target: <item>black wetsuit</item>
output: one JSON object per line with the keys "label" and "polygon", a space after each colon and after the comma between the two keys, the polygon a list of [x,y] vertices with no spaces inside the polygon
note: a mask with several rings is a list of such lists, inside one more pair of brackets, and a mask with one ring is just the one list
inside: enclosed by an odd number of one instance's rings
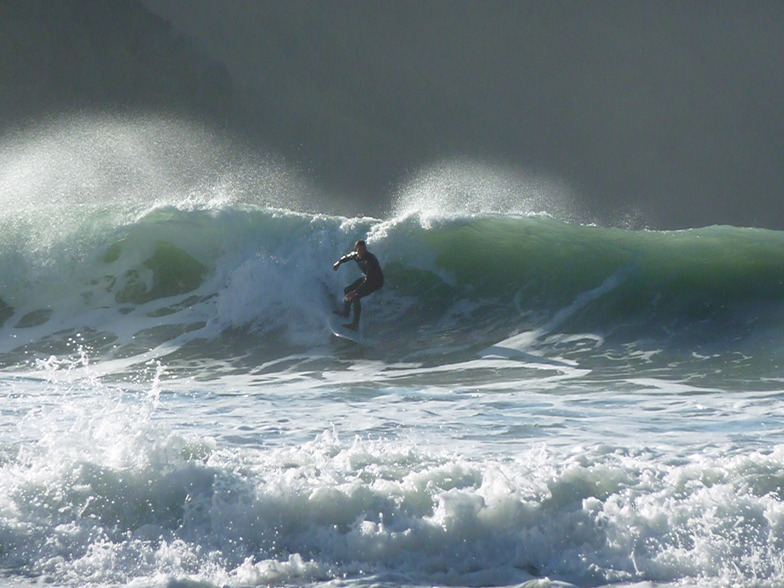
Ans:
{"label": "black wetsuit", "polygon": [[350,301],[344,301],[343,316],[348,316],[351,305],[353,304],[354,310],[354,316],[353,325],[358,325],[361,312],[361,306],[360,299],[380,289],[384,284],[384,276],[378,259],[371,253],[366,251],[362,260],[358,257],[357,252],[353,252],[341,258],[337,263],[341,264],[353,259],[357,264],[364,275],[344,289],[345,295],[355,290],[356,296]]}

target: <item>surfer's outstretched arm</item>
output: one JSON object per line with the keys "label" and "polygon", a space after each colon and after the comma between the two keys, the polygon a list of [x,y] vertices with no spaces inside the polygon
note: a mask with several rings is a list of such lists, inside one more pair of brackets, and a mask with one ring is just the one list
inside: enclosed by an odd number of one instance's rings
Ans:
{"label": "surfer's outstretched arm", "polygon": [[342,257],[337,261],[333,265],[333,270],[336,272],[341,264],[351,260],[356,259],[357,253],[354,251]]}

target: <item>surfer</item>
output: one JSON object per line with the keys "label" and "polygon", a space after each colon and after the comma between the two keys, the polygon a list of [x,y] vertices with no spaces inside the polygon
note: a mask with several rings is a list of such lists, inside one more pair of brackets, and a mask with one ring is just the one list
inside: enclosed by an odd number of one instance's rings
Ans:
{"label": "surfer", "polygon": [[360,240],[355,243],[354,251],[342,257],[332,265],[335,272],[341,264],[354,259],[364,275],[355,281],[344,289],[343,311],[333,311],[334,313],[347,318],[352,304],[355,312],[353,322],[343,326],[349,329],[357,330],[359,325],[361,310],[360,299],[380,289],[384,283],[384,278],[380,264],[377,258],[367,250],[366,241]]}

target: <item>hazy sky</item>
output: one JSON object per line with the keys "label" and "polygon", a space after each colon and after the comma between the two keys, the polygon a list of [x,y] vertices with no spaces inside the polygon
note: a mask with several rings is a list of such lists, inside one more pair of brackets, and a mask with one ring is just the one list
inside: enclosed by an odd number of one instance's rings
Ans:
{"label": "hazy sky", "polygon": [[641,215],[651,226],[678,227],[722,223],[784,228],[784,34],[784,5],[777,2],[559,2],[494,1],[470,2],[327,2],[260,0],[145,0],[145,4],[200,41],[211,54],[226,64],[234,80],[237,115],[245,129],[337,191],[345,191],[363,202],[381,201],[419,170],[441,160],[458,157],[555,177],[573,187],[586,207],[611,223],[629,215]]}

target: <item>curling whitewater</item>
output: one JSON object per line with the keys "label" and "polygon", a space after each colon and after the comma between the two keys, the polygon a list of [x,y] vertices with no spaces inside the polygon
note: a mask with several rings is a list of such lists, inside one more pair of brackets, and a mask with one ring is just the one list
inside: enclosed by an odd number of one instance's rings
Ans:
{"label": "curling whitewater", "polygon": [[[784,234],[722,226],[682,232],[626,231],[565,223],[551,217],[492,214],[350,218],[235,203],[186,204],[87,210],[5,223],[0,242],[0,269],[6,277],[0,292],[0,388],[5,399],[0,416],[0,572],[8,584],[70,586],[441,585],[450,586],[780,586],[784,580],[784,427],[781,317],[784,283]],[[349,272],[333,273],[331,263],[362,236],[382,262],[388,285],[366,301],[363,327],[372,344],[362,348],[330,337],[325,321]]]}

